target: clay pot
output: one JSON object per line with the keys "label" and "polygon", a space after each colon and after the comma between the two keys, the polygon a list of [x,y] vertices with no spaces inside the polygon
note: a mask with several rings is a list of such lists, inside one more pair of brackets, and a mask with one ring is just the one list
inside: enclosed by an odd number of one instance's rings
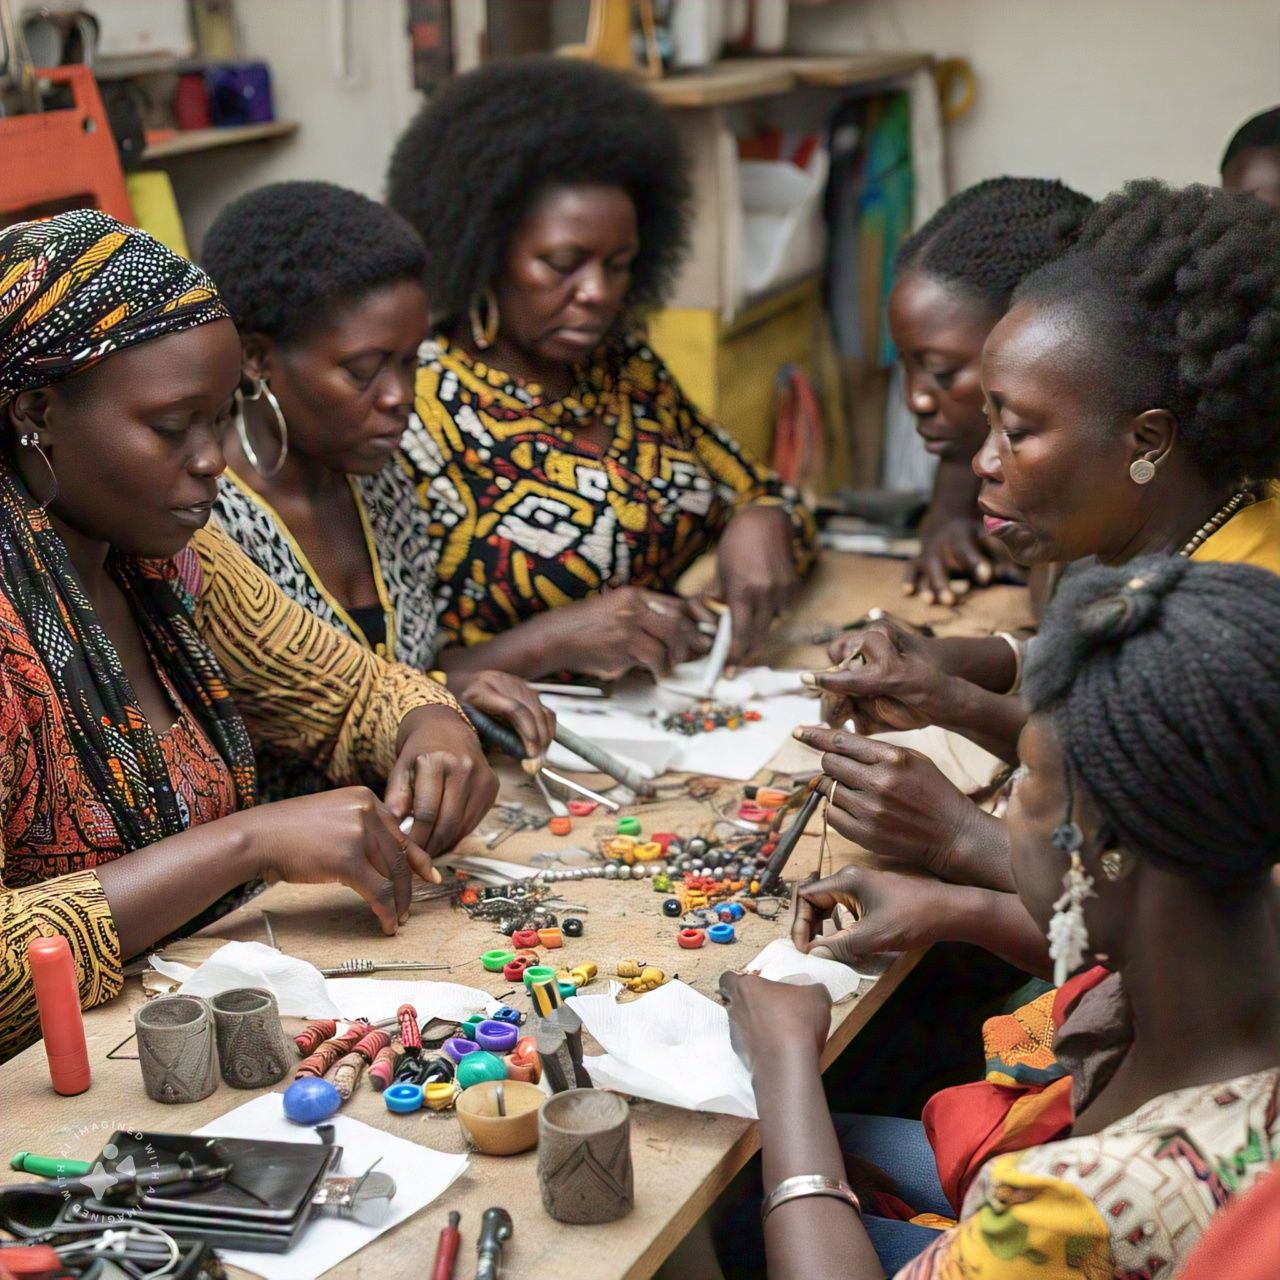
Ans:
{"label": "clay pot", "polygon": [[[472,1145],[481,1153],[493,1155],[514,1155],[533,1148],[538,1143],[539,1125],[538,1111],[547,1096],[534,1084],[509,1080],[503,1082],[489,1081],[477,1084],[461,1093],[457,1100],[456,1107],[460,1122]],[[497,1106],[497,1089],[500,1082],[503,1088],[506,1116],[499,1116]]]}
{"label": "clay pot", "polygon": [[602,1090],[582,1089],[562,1092],[545,1101],[539,1116],[538,1176],[544,1207],[557,1221],[579,1224],[611,1222],[629,1214],[634,1204],[633,1172],[630,1149],[629,1108],[622,1098]]}
{"label": "clay pot", "polygon": [[158,1102],[174,1104],[199,1101],[213,1092],[217,1082],[214,1024],[209,1007],[204,1000],[192,996],[174,995],[157,998],[139,1008],[134,1016],[142,1075],[148,1097]]}
{"label": "clay pot", "polygon": [[211,1000],[222,1079],[233,1088],[248,1089],[270,1086],[283,1080],[297,1060],[296,1049],[282,1027],[275,997],[269,990],[255,988],[238,988],[216,994]]}

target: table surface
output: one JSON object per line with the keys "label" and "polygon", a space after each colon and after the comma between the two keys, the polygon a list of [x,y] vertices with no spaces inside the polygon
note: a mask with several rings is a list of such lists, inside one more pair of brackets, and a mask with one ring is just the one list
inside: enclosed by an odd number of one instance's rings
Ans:
{"label": "table surface", "polygon": [[[448,1209],[462,1212],[461,1274],[469,1274],[481,1214],[490,1204],[507,1206],[515,1221],[514,1236],[504,1253],[503,1276],[510,1280],[564,1274],[604,1279],[649,1277],[758,1148],[756,1125],[747,1121],[640,1101],[631,1105],[636,1207],[626,1219],[610,1225],[566,1227],[547,1217],[540,1203],[534,1152],[506,1158],[472,1154],[468,1169],[444,1196],[326,1274],[333,1278],[377,1275],[380,1280],[409,1280],[425,1274]],[[19,1149],[87,1160],[114,1130],[191,1131],[255,1096],[221,1085],[203,1102],[174,1109],[146,1099],[136,1061],[105,1056],[132,1032],[132,1012],[144,999],[140,979],[133,978],[119,998],[84,1015],[94,1084],[78,1098],[53,1094],[40,1044],[0,1067],[0,1182],[25,1178],[8,1169],[8,1157]],[[482,969],[478,956],[502,940],[492,927],[438,901],[418,905],[396,938],[383,938],[366,906],[345,888],[277,885],[199,935],[165,949],[169,958],[196,963],[228,939],[266,941],[262,910],[269,909],[278,947],[290,954],[326,967],[351,957],[449,962],[453,972],[393,975],[460,981],[504,998],[512,986]],[[826,666],[819,634],[878,605],[945,631],[981,632],[1026,621],[1025,593],[1005,587],[983,591],[954,611],[900,600],[900,563],[857,556],[826,554],[793,613],[776,627],[768,657],[775,667]],[[746,915],[736,945],[681,952],[650,883],[586,880],[561,886],[568,900],[588,907],[585,937],[568,942],[556,961],[596,960],[604,977],[622,957],[656,964],[713,998],[722,969],[743,964],[787,928],[785,909],[774,923]],[[466,1143],[453,1113],[393,1117],[365,1081],[342,1113],[441,1151],[461,1152]],[[831,1061],[861,1029],[919,957],[904,954],[835,1011],[825,1062]],[[713,820],[713,801],[697,801],[681,790],[637,807],[644,829],[691,833]],[[543,831],[517,833],[492,855],[516,862],[562,842]],[[821,842],[816,821],[799,845],[788,871],[801,878],[817,864]],[[504,797],[538,804],[536,794],[515,769],[502,768]],[[598,816],[578,821],[572,842],[590,846],[592,833],[606,824]],[[738,784],[725,783],[717,797],[724,806],[742,797]],[[836,864],[857,856],[854,847],[834,838]],[[794,743],[783,750],[794,761],[804,749]],[[481,851],[473,836],[462,850]]]}

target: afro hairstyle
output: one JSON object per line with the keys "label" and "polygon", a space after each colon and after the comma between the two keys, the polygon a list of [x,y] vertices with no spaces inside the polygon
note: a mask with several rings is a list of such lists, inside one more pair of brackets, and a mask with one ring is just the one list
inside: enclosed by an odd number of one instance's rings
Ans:
{"label": "afro hairstyle", "polygon": [[1084,224],[1075,249],[1022,282],[1014,299],[1064,307],[1100,380],[1098,396],[1129,415],[1160,407],[1173,413],[1179,425],[1179,441],[1204,476],[1218,483],[1262,482],[1280,474],[1280,216],[1255,196],[1198,185],[1175,189],[1155,180],[1140,180],[1107,197]]}
{"label": "afro hairstyle", "polygon": [[1224,174],[1229,164],[1243,151],[1255,149],[1271,149],[1280,150],[1280,107],[1274,107],[1254,115],[1239,127],[1228,142],[1219,166],[1219,173]]}
{"label": "afro hairstyle", "polygon": [[202,260],[242,333],[260,333],[288,346],[325,321],[333,308],[357,302],[383,287],[406,281],[421,281],[425,253],[419,238],[401,217],[366,196],[331,183],[316,181],[294,181],[266,185],[237,198],[222,210],[205,236]]}
{"label": "afro hairstyle", "polygon": [[640,245],[623,311],[628,320],[660,306],[668,294],[687,245],[690,186],[687,162],[671,117],[656,99],[615,72],[578,59],[538,56],[495,62],[461,76],[444,86],[409,125],[394,149],[388,172],[387,202],[419,231],[427,247],[425,282],[435,323],[446,327],[465,314],[471,303],[502,269],[509,242],[538,199],[552,188],[586,184],[620,187],[635,205]]}
{"label": "afro hairstyle", "polygon": [[1014,290],[1022,279],[1066,251],[1095,202],[1057,180],[1005,177],[984,180],[956,194],[900,246],[894,265],[899,276],[913,269],[976,298],[998,316],[1006,310]]}

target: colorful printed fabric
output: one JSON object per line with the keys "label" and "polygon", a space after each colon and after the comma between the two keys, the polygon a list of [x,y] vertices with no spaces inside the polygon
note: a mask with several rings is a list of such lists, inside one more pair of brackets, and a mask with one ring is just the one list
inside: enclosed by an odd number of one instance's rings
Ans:
{"label": "colorful printed fabric", "polygon": [[[117,995],[122,983],[122,957],[109,907],[93,869],[133,849],[95,785],[94,775],[76,747],[77,722],[58,696],[44,634],[32,629],[9,596],[5,581],[0,597],[0,803],[0,1061],[35,1039],[36,1017],[25,946],[34,935],[67,936],[77,965],[82,1003],[88,1007]],[[323,773],[330,785],[382,784],[394,761],[401,720],[415,707],[436,703],[462,713],[444,688],[424,674],[384,661],[291,602],[221,531],[203,529],[172,565],[146,567],[154,586],[192,601],[194,627],[241,717],[249,740],[298,756]],[[224,816],[246,798],[231,769],[220,770],[209,754],[215,739],[184,687],[176,686],[190,723],[176,725],[161,743],[164,766],[182,822],[193,824]],[[135,614],[158,598],[144,592],[135,602]],[[171,671],[152,642],[158,672]]]}
{"label": "colorful printed fabric", "polygon": [[49,220],[19,223],[0,231],[0,406],[19,393],[52,384],[87,369],[115,350],[230,316],[206,273],[147,234],[94,209],[82,209],[59,214]]}
{"label": "colorful printed fabric", "polygon": [[[683,571],[720,537],[734,512],[750,505],[777,506],[791,517],[796,563],[806,569],[814,551],[814,524],[797,493],[747,456],[731,438],[691,406],[664,365],[643,340],[624,340],[580,370],[576,387],[562,400],[545,399],[536,385],[520,382],[438,339],[423,344],[415,409],[403,448],[425,477],[424,498],[439,547],[437,614],[446,643],[477,644],[545,610],[629,583],[669,592]],[[612,437],[603,451],[580,439],[580,429],[603,419]]]}
{"label": "colorful printed fabric", "polygon": [[1280,1069],[1272,1069],[1223,1083],[1187,1088],[1156,1098],[1131,1115],[1096,1134],[1045,1144],[989,1162],[966,1196],[961,1222],[898,1273],[899,1280],[1145,1280],[1178,1274],[1217,1213],[1249,1190],[1280,1155]]}
{"label": "colorful printed fabric", "polygon": [[[358,618],[330,593],[307,556],[270,503],[230,471],[221,478],[215,512],[220,524],[254,563],[272,579],[284,594],[336,630],[385,657],[426,672],[433,666],[436,632],[433,592],[436,551],[416,485],[417,476],[405,455],[398,455],[376,475],[348,477],[362,525],[385,628],[385,642],[373,642]],[[266,801],[314,792],[327,785],[321,772],[295,754],[264,747],[257,755],[260,791]]]}

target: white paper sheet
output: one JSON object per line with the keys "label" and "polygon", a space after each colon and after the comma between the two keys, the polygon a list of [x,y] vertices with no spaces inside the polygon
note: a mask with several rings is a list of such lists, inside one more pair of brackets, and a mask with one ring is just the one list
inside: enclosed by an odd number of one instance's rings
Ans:
{"label": "white paper sheet", "polygon": [[269,989],[276,997],[280,1013],[286,1016],[310,1018],[336,1018],[341,1014],[326,986],[326,980],[315,966],[261,943],[233,941],[225,944],[197,968],[152,956],[151,966],[164,975],[182,983],[180,990],[185,994],[207,997],[239,987],[259,987]]}
{"label": "white paper sheet", "polygon": [[[353,1119],[339,1115],[334,1118],[335,1142],[343,1148],[341,1165],[335,1173],[362,1174],[377,1160],[377,1169],[393,1177],[397,1189],[384,1224],[374,1227],[322,1215],[310,1223],[293,1249],[285,1255],[218,1249],[222,1261],[271,1280],[314,1280],[387,1230],[405,1220],[443,1194],[467,1168],[468,1156],[436,1152]],[[203,1135],[294,1142],[320,1142],[313,1129],[291,1123],[283,1115],[280,1093],[260,1095],[196,1132]]]}
{"label": "white paper sheet", "polygon": [[[641,762],[658,774],[670,771],[698,773],[742,781],[749,780],[772,759],[797,725],[818,719],[817,700],[802,693],[798,672],[753,668],[739,672],[732,680],[720,678],[712,695],[717,702],[741,705],[760,714],[761,719],[735,730],[721,729],[684,738],[660,727],[665,715],[687,709],[701,696],[706,659],[679,666],[672,676],[656,684],[645,675],[633,675],[618,683],[612,696],[587,708],[572,699],[544,698],[563,724],[629,762]],[[590,766],[555,743],[546,757],[553,768],[589,770]]]}
{"label": "white paper sheet", "polygon": [[743,966],[743,973],[754,973],[771,980],[791,985],[822,984],[827,987],[835,1004],[855,995],[862,979],[872,977],[840,962],[812,956],[798,950],[789,938],[773,939],[751,962]]}
{"label": "white paper sheet", "polygon": [[400,1004],[413,1003],[422,1022],[435,1018],[459,1020],[479,1011],[497,1007],[497,1003],[484,991],[457,983],[356,977],[325,979],[316,967],[258,942],[227,942],[197,968],[152,956],[152,966],[159,972],[181,983],[180,992],[206,997],[239,987],[264,987],[275,993],[281,1014],[294,1017],[384,1020],[394,1018]]}
{"label": "white paper sheet", "polygon": [[723,1007],[679,981],[672,981],[634,1002],[619,1005],[608,995],[575,996],[566,1001],[605,1051],[603,1056],[583,1058],[594,1084],[623,1093],[684,1108],[756,1119],[757,1113],[750,1073],[731,1047],[727,1012]]}

